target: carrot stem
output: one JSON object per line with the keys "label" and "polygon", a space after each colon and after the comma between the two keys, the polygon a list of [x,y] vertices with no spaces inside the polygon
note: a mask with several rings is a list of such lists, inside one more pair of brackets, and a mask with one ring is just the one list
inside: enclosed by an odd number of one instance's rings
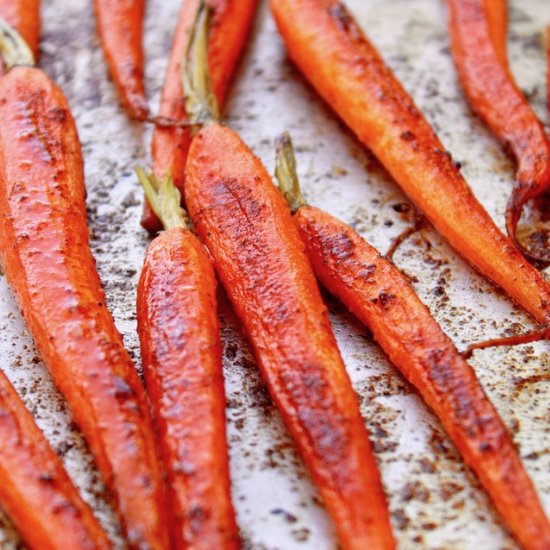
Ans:
{"label": "carrot stem", "polygon": [[292,213],[296,212],[301,206],[305,206],[307,202],[302,194],[299,181],[297,174],[295,156],[291,138],[289,132],[285,132],[276,139],[276,164],[275,175],[279,183],[279,187],[282,193],[289,205]]}
{"label": "carrot stem", "polygon": [[211,9],[205,1],[201,1],[185,53],[185,57],[182,66],[182,83],[185,94],[185,105],[189,121],[193,124],[202,125],[219,120],[219,110],[216,96],[213,91],[208,64],[208,33],[211,14]]}
{"label": "carrot stem", "polygon": [[33,66],[36,64],[34,56],[30,48],[22,36],[16,29],[7,23],[4,19],[0,18],[0,55],[7,70],[15,66]]}
{"label": "carrot stem", "polygon": [[179,227],[189,229],[189,222],[186,211],[180,206],[181,200],[181,195],[179,191],[175,186],[171,177],[167,174],[161,181],[152,173],[147,174],[142,168],[138,167],[135,171],[139,181],[143,188],[147,199],[153,210],[162,223],[165,229],[169,229]]}

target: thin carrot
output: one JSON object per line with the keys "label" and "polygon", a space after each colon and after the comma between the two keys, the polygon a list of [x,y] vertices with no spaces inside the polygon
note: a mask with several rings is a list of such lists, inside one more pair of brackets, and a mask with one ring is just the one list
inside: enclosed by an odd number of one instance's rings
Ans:
{"label": "thin carrot", "polygon": [[505,0],[448,0],[452,52],[465,93],[472,107],[486,123],[500,141],[510,148],[518,164],[513,190],[507,206],[506,219],[508,234],[527,256],[536,261],[548,263],[550,259],[547,235],[534,234],[529,246],[519,242],[516,236],[518,223],[525,204],[530,200],[544,193],[550,186],[550,144],[542,124],[515,81],[509,69],[507,58],[502,59],[501,49],[497,47],[493,36],[495,27],[493,11],[499,10],[499,5],[505,4]]}
{"label": "thin carrot", "polygon": [[133,119],[142,120],[147,118],[150,113],[145,94],[143,70],[142,28],[145,5],[145,0],[94,0],[98,32],[109,72],[117,90],[121,103]]}
{"label": "thin carrot", "polygon": [[546,340],[550,340],[550,328],[548,327],[543,329],[515,335],[487,340],[469,345],[468,348],[460,354],[466,359],[470,358],[475,350],[485,349],[493,347],[504,346],[513,346]]}
{"label": "thin carrot", "polygon": [[40,23],[40,0],[0,0],[0,18],[18,31],[32,51],[35,59],[38,59],[39,47]]}
{"label": "thin carrot", "polygon": [[508,11],[507,0],[482,0],[490,37],[495,53],[503,67],[508,68],[507,43]]}
{"label": "thin carrot", "polygon": [[[208,51],[209,67],[214,91],[220,105],[223,105],[231,78],[246,41],[251,22],[257,5],[257,0],[211,0],[210,5],[213,10],[213,22],[209,38]],[[183,3],[174,39],[171,55],[162,93],[159,115],[173,120],[182,121],[186,120],[184,93],[181,81],[181,61],[191,27],[196,16],[200,0],[187,0]],[[153,171],[159,180],[169,175],[183,194],[185,167],[190,140],[190,133],[188,128],[163,128],[158,126],[154,129],[152,144]],[[152,233],[157,232],[162,226],[147,202],[145,202],[141,225]]]}
{"label": "thin carrot", "polygon": [[393,363],[417,389],[425,401],[438,417],[467,464],[474,470],[515,537],[528,550],[542,550],[550,548],[550,526],[532,483],[524,469],[510,435],[484,392],[471,367],[462,357],[417,296],[407,278],[389,261],[384,258],[348,225],[320,210],[306,204],[300,192],[291,143],[287,135],[279,143],[277,174],[281,188],[294,214],[294,220],[315,273],[323,285],[343,302],[368,328]]}
{"label": "thin carrot", "polygon": [[88,506],[81,498],[66,472],[61,462],[34,421],[5,375],[0,370],[0,504],[10,517],[29,548],[39,550],[56,550],[62,548],[69,548],[77,550],[107,549],[112,547],[109,540]]}
{"label": "thin carrot", "polygon": [[231,500],[227,445],[225,429],[225,399],[223,383],[220,328],[217,316],[216,281],[211,259],[198,239],[188,228],[184,213],[180,207],[180,194],[169,179],[161,183],[152,175],[148,177],[140,170],[138,174],[150,201],[166,229],[148,247],[138,288],[137,315],[144,373],[164,462],[167,472],[169,507],[173,518],[172,539],[174,547],[179,549],[194,548],[229,550],[239,548],[239,536]]}
{"label": "thin carrot", "polygon": [[167,532],[164,522],[164,494],[146,396],[134,366],[105,303],[105,298],[89,245],[82,157],[75,124],[62,91],[39,69],[21,66],[13,68],[0,79],[0,242],[0,255],[6,276],[40,353],[56,384],[67,399],[75,419],[88,443],[108,488],[112,491],[122,526],[132,548],[166,548]]}
{"label": "thin carrot", "polygon": [[511,298],[541,323],[550,322],[550,288],[543,277],[523,256],[508,238],[503,235],[477,200],[427,121],[342,4],[336,0],[271,0],[272,11],[291,57],[317,90],[357,135],[362,142],[370,148],[418,208],[457,251],[484,275],[503,288]]}
{"label": "thin carrot", "polygon": [[[203,73],[194,82],[191,77],[206,68],[195,59],[186,76],[185,84],[189,92],[187,108],[191,121],[203,120],[205,124],[192,140],[188,158],[185,190],[187,206],[198,233],[210,251],[219,277],[251,341],[261,373],[295,443],[323,497],[344,549],[388,549],[394,547],[387,506],[377,466],[354,392],[342,361],[321,296],[284,200],[260,162],[234,131],[215,122],[213,114],[215,99],[208,94],[208,77]],[[205,15],[201,14],[193,45],[193,54],[206,53]]]}

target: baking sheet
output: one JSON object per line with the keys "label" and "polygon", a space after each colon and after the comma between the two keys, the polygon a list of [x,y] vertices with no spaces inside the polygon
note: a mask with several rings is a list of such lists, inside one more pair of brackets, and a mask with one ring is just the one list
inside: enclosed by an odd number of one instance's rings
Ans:
{"label": "baking sheet", "polygon": [[[406,382],[389,363],[363,327],[328,296],[334,328],[376,450],[390,504],[394,529],[400,549],[515,549],[475,478],[468,472],[437,421]],[[64,88],[76,118],[85,155],[91,242],[110,306],[134,359],[140,361],[135,326],[135,293],[147,237],[139,225],[142,195],[132,171],[136,165],[149,165],[150,128],[127,122],[108,80],[94,27],[91,4],[82,0],[44,0],[41,66]],[[233,87],[226,118],[272,171],[274,161],[273,138],[287,128],[295,140],[302,184],[309,201],[346,220],[382,251],[411,222],[401,205],[409,203],[377,162],[335,118],[288,62],[264,0],[259,9],[249,47]],[[230,307],[220,294],[233,494],[245,549],[330,549],[337,548],[332,526],[258,375],[255,364]],[[440,0],[348,0],[347,4],[432,123],[484,205],[502,228],[506,201],[514,169],[499,146],[469,110],[463,99],[449,52],[444,1]],[[460,350],[473,341],[524,331],[534,326],[527,317],[455,255],[430,228],[407,241],[395,255],[396,264],[409,275],[417,291]],[[0,349],[3,367],[118,548],[124,548],[96,469],[66,406],[40,360],[4,281],[0,276]],[[537,343],[520,347],[476,352],[471,363],[511,432],[548,512],[550,508],[550,382],[520,383],[529,377],[550,371],[550,343]],[[548,123],[545,105],[544,25],[550,21],[550,3],[546,0],[513,0],[510,4],[510,52],[514,74],[542,119]],[[180,0],[149,0],[146,27],[147,79],[153,106],[157,104]],[[0,548],[7,550],[23,546],[6,518],[0,517]]]}

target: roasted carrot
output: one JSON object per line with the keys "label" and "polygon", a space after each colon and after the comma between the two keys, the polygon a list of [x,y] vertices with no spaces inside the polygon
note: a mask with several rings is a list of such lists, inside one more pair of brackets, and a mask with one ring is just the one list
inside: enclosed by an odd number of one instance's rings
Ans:
{"label": "roasted carrot", "polygon": [[201,243],[188,228],[184,213],[180,207],[180,194],[168,178],[162,182],[139,171],[138,175],[155,210],[165,229],[148,247],[138,287],[137,314],[143,369],[167,475],[169,506],[172,516],[172,545],[179,549],[196,548],[228,550],[239,548],[239,537],[231,498],[225,422],[225,399],[223,383],[220,328],[217,316],[216,281],[211,259]]}
{"label": "roasted carrot", "polygon": [[[213,88],[220,105],[223,104],[232,75],[246,40],[257,2],[257,0],[212,0],[210,4],[213,10],[213,22],[209,38],[208,53],[209,65]],[[181,81],[181,61],[191,27],[196,15],[200,0],[186,0],[183,4],[178,22],[167,72],[162,93],[159,115],[174,120],[184,122],[186,118],[184,94]],[[190,140],[190,129],[174,127],[165,128],[158,126],[154,130],[152,144],[153,171],[159,180],[169,175],[183,194],[185,166]],[[153,234],[161,228],[159,221],[146,201],[141,225]]]}
{"label": "roasted carrot", "polygon": [[417,390],[438,417],[467,464],[474,470],[515,537],[526,550],[541,550],[550,548],[550,526],[532,483],[524,469],[510,435],[483,390],[472,368],[462,357],[417,296],[407,278],[389,261],[384,258],[358,234],[345,223],[322,211],[306,204],[300,192],[290,140],[286,135],[278,143],[277,175],[281,189],[294,214],[294,220],[315,273],[323,285],[343,302],[368,328],[392,362]]}
{"label": "roasted carrot", "polygon": [[371,149],[417,207],[459,253],[484,275],[503,288],[512,299],[541,323],[550,321],[550,288],[543,277],[523,256],[508,238],[503,235],[477,200],[427,121],[342,4],[336,0],[271,0],[271,8],[290,56],[317,90],[357,135],[360,140]]}
{"label": "roasted carrot", "polygon": [[508,67],[507,44],[508,8],[506,0],[482,0],[487,22],[489,35],[494,49],[500,63],[506,68]]}
{"label": "roasted carrot", "polygon": [[121,103],[133,119],[142,120],[148,118],[149,110],[145,94],[143,70],[142,28],[145,5],[145,0],[94,0],[95,11],[99,36],[109,72],[117,90]]}
{"label": "roasted carrot", "polygon": [[467,360],[472,355],[475,350],[484,349],[500,346],[513,346],[546,340],[550,340],[550,326],[543,329],[516,335],[486,340],[469,345],[467,349],[460,354]]}
{"label": "roasted carrot", "polygon": [[42,71],[32,67],[14,67],[0,79],[0,247],[0,256],[6,276],[40,353],[56,384],[68,401],[75,419],[88,443],[108,488],[112,491],[122,526],[131,548],[167,548],[167,531],[164,521],[164,494],[146,396],[136,371],[105,302],[105,298],[89,245],[82,157],[75,124],[63,93]]}
{"label": "roasted carrot", "polygon": [[29,548],[39,550],[54,550],[65,548],[86,550],[111,548],[111,544],[89,507],[81,498],[66,472],[61,462],[34,421],[5,375],[0,370],[0,505],[8,514]]}
{"label": "roasted carrot", "polygon": [[[252,344],[261,373],[295,443],[323,497],[344,549],[388,549],[394,547],[387,506],[376,462],[353,390],[331,329],[326,309],[284,200],[260,162],[235,132],[215,121],[212,111],[215,100],[208,92],[207,76],[198,72],[206,68],[195,59],[186,75],[187,111],[192,122],[203,120],[204,125],[192,140],[188,158],[185,189],[187,206],[198,234],[209,249],[219,277]],[[193,54],[206,53],[205,15],[202,11],[193,43]]]}
{"label": "roasted carrot", "polygon": [[32,51],[35,59],[37,59],[39,51],[40,19],[40,0],[0,0],[0,18],[18,31]]}
{"label": "roasted carrot", "polygon": [[505,0],[448,0],[451,43],[453,56],[464,91],[472,107],[487,124],[499,140],[511,149],[518,166],[512,193],[507,205],[506,223],[509,236],[526,255],[536,261],[550,263],[550,256],[547,236],[536,233],[537,237],[531,245],[520,243],[516,236],[518,223],[525,203],[547,191],[550,185],[550,144],[542,124],[515,81],[509,69],[506,55],[503,60],[501,48],[495,45],[494,30],[497,26],[493,12],[498,11]]}

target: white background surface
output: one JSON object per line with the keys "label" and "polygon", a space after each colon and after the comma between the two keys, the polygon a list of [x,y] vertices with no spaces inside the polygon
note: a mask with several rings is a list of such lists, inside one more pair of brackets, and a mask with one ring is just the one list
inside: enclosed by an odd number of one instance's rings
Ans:
{"label": "white background surface", "polygon": [[[329,299],[335,331],[374,443],[392,511],[395,533],[401,549],[515,548],[473,476],[467,471],[432,414],[374,344],[366,330],[333,301]],[[64,88],[76,118],[85,155],[91,240],[109,303],[130,350],[139,361],[135,324],[135,292],[147,237],[139,225],[142,195],[131,170],[149,163],[150,128],[128,122],[118,105],[99,50],[90,3],[83,0],[44,0],[41,66]],[[261,4],[250,43],[234,85],[227,110],[228,121],[273,171],[273,138],[285,129],[291,130],[298,152],[299,171],[308,200],[351,223],[382,252],[409,222],[393,207],[406,201],[392,180],[315,95],[288,62],[265,1]],[[332,527],[265,391],[234,316],[220,292],[225,348],[225,368],[234,499],[245,549],[336,549]],[[349,0],[348,4],[367,33],[426,114],[485,206],[501,226],[514,168],[498,145],[465,105],[449,52],[444,1],[440,0]],[[531,328],[535,326],[498,291],[473,272],[429,228],[403,245],[395,256],[396,264],[412,277],[415,288],[460,350],[472,342]],[[66,465],[68,471],[120,547],[115,523],[93,463],[62,399],[56,391],[33,346],[3,277],[0,281],[0,348],[3,367]],[[550,507],[550,382],[517,385],[530,375],[550,372],[549,343],[477,352],[471,363],[512,433],[548,511]],[[515,0],[511,3],[510,50],[514,74],[546,123],[544,30],[550,19],[550,3],[546,0]],[[147,79],[155,110],[180,0],[149,0],[146,25]],[[21,543],[5,518],[0,520],[0,549],[18,548]]]}

